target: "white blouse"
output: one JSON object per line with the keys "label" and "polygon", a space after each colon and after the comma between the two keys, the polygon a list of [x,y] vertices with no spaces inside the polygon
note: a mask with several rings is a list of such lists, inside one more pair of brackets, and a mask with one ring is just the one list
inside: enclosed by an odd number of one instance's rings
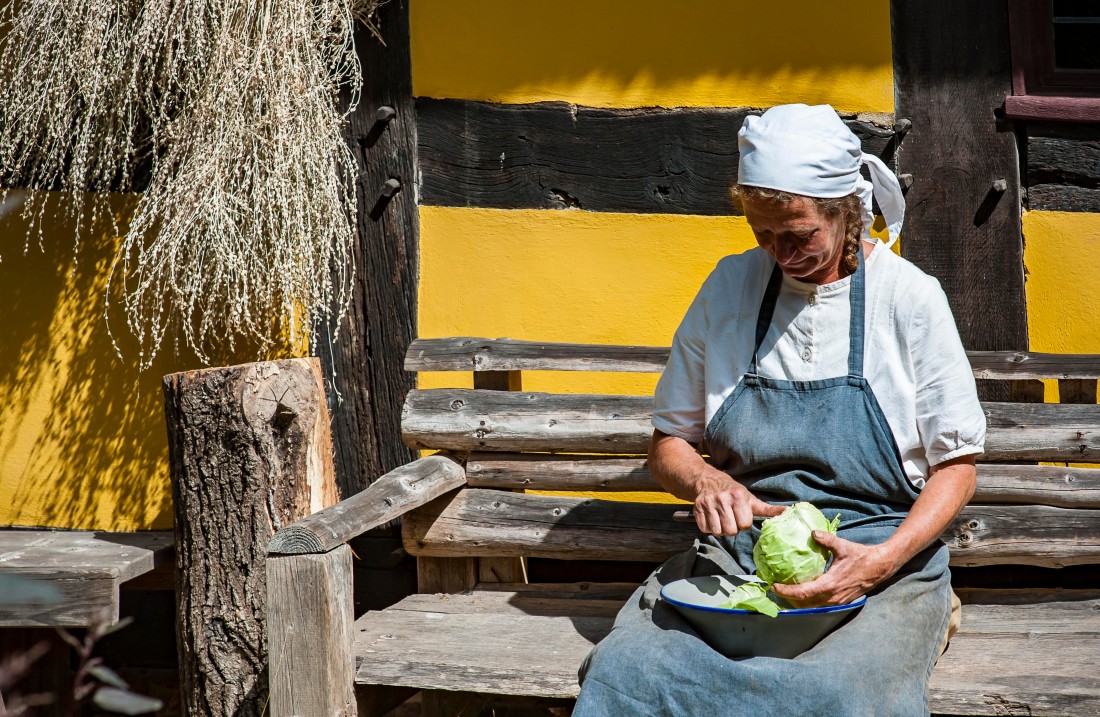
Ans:
{"label": "white blouse", "polygon": [[[899,446],[905,473],[915,488],[922,488],[930,467],[958,456],[983,453],[987,421],[976,394],[974,378],[945,295],[937,280],[878,243],[866,261],[865,374]],[[751,361],[758,310],[774,262],[764,250],[759,248],[723,258],[705,281],[676,332],[669,361],[656,389],[653,427],[665,433],[699,443],[709,421],[740,382]],[[786,380],[814,380],[846,375],[849,346],[850,277],[825,285],[805,283],[785,275],[772,322],[760,350],[760,375]]]}

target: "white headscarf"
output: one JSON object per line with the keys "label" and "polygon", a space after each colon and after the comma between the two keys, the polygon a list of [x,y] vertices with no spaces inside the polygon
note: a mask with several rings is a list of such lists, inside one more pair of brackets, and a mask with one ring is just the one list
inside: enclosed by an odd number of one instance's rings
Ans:
{"label": "white headscarf", "polygon": [[[904,217],[905,203],[897,177],[879,158],[862,152],[860,142],[829,105],[790,104],[772,107],[760,116],[747,116],[738,134],[740,157],[738,180],[739,184],[769,188],[817,198],[836,198],[856,193],[861,200],[864,237],[868,239],[872,221],[872,193],[877,200],[887,225],[891,245],[898,239]],[[868,182],[860,175],[860,166],[866,164],[872,181]]]}

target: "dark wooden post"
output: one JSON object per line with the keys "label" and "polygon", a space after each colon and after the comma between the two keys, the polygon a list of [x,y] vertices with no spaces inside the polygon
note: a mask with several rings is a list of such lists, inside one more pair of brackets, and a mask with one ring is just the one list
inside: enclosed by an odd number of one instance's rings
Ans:
{"label": "dark wooden post", "polygon": [[354,39],[365,76],[358,107],[350,118],[347,139],[359,163],[356,268],[352,306],[334,342],[330,326],[319,328],[318,344],[328,381],[337,479],[342,496],[347,497],[365,488],[373,480],[417,457],[401,442],[400,417],[405,393],[414,386],[414,377],[402,369],[405,352],[416,331],[416,313],[419,237],[416,201],[416,120],[412,94],[409,46],[409,0],[390,0],[378,9],[375,21],[384,42],[361,26]]}
{"label": "dark wooden post", "polygon": [[164,382],[174,505],[177,566],[177,637],[184,713],[212,717],[261,717],[267,697],[266,567],[267,546],[276,530],[335,502],[336,493],[331,461],[331,439],[319,363],[316,359],[291,359],[168,375]]}
{"label": "dark wooden post", "polygon": [[[914,182],[907,195],[907,216],[902,239],[903,255],[939,279],[951,303],[965,348],[975,350],[1024,350],[1028,348],[1024,280],[1019,160],[1015,136],[1010,124],[997,119],[1005,97],[1012,92],[1007,1],[957,2],[950,0],[893,0],[891,4],[897,117],[913,123],[898,153],[899,172],[913,175]],[[983,399],[1007,400],[1008,385],[983,386]]]}

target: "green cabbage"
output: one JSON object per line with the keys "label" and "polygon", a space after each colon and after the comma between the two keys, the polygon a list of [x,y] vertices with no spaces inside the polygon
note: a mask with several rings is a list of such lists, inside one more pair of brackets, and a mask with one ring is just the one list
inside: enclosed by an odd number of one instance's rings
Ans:
{"label": "green cabbage", "polygon": [[779,609],[777,604],[768,598],[766,588],[763,584],[754,582],[746,582],[735,588],[730,594],[730,599],[718,607],[748,610],[764,614],[774,618],[778,615]]}
{"label": "green cabbage", "polygon": [[780,515],[763,521],[761,533],[754,547],[753,553],[757,575],[768,583],[794,584],[807,582],[816,578],[825,572],[829,551],[812,539],[812,531],[819,530],[835,534],[839,525],[839,513],[832,522],[827,520],[821,511],[808,502],[799,502],[789,508]]}

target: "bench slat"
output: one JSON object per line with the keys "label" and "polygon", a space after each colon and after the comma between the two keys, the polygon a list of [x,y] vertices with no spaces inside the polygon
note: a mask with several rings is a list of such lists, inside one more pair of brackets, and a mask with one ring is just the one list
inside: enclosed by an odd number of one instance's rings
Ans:
{"label": "bench slat", "polygon": [[[475,337],[414,339],[406,355],[405,366],[406,371],[504,371],[527,370],[638,372],[658,373],[664,370],[670,351],[670,347],[535,342],[507,339],[491,339]],[[1058,354],[1000,351],[967,351],[976,379],[1025,379],[1046,378],[1069,379],[1100,379],[1100,355]]]}
{"label": "bench slat", "polygon": [[117,621],[119,608],[119,584],[171,561],[173,538],[171,532],[111,533],[100,532],[0,529],[0,574],[22,577],[56,588],[60,596],[55,602],[10,604],[0,601],[0,627],[29,626],[77,627],[90,625],[97,620]]}
{"label": "bench slat", "polygon": [[[574,491],[664,491],[649,472],[644,458],[588,455],[534,454],[475,452],[468,457],[466,468],[467,482],[471,487],[511,489]],[[1100,469],[1025,465],[979,464],[977,468],[978,485],[972,503],[1032,504],[1082,508],[1100,508]]]}
{"label": "bench slat", "polygon": [[[385,611],[367,613],[356,622],[354,651],[357,667],[357,683],[565,698],[578,694],[577,669],[593,644],[611,630],[612,618],[567,617],[570,600],[562,599],[554,610],[563,615],[525,614],[513,599],[524,593],[506,592],[504,601],[497,595],[414,596]],[[1098,601],[1071,601],[1067,594],[1062,602],[1049,602],[1039,607],[996,604],[964,605],[962,627],[934,671],[931,686],[931,710],[937,713],[964,714],[1100,715],[1100,674],[1095,670],[1096,646],[1100,638]]]}
{"label": "bench slat", "polygon": [[[470,488],[435,501],[407,515],[403,523],[403,540],[406,550],[413,555],[440,557],[483,556],[522,556],[562,559],[661,561],[689,547],[697,534],[694,524],[675,523],[671,516],[676,506],[666,504],[636,503],[514,493]],[[943,537],[952,548],[952,565],[1029,564],[1047,567],[1100,562],[1100,512],[1039,506],[968,506]]]}
{"label": "bench slat", "polygon": [[[644,396],[533,393],[462,389],[411,390],[403,407],[402,430],[405,442],[413,448],[454,450],[607,453],[645,453],[651,434],[652,397]],[[1100,456],[1100,405],[1005,403],[986,403],[988,429],[985,460],[1034,460],[1087,462]]]}

